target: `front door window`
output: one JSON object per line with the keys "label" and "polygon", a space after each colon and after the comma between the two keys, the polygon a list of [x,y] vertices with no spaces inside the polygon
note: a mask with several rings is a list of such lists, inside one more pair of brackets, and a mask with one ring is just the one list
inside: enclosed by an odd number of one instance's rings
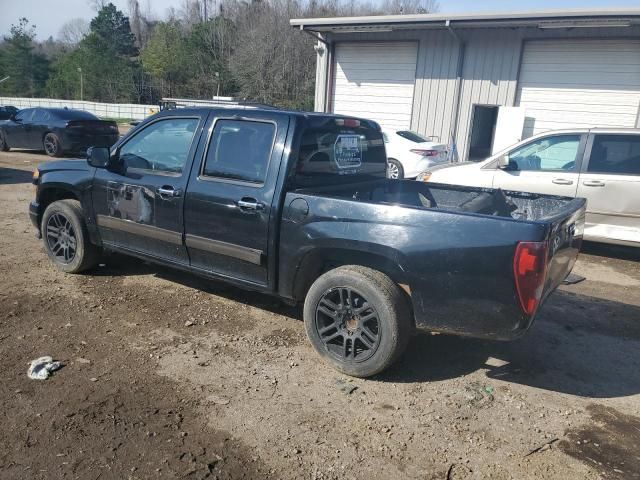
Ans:
{"label": "front door window", "polygon": [[570,172],[575,170],[577,156],[580,144],[581,135],[557,135],[539,139],[523,146],[513,151],[508,155],[510,164],[514,169],[522,171],[549,171]]}

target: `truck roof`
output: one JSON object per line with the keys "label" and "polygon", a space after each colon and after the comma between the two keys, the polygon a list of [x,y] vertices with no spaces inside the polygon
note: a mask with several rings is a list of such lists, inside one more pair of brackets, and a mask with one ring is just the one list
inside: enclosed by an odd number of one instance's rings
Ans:
{"label": "truck roof", "polygon": [[226,114],[232,114],[245,115],[249,113],[258,113],[271,114],[275,113],[284,114],[296,117],[308,119],[323,118],[350,118],[368,122],[377,126],[380,128],[378,124],[372,120],[359,117],[341,115],[337,114],[320,112],[305,112],[290,110],[282,110],[270,108],[246,108],[241,105],[227,106],[212,105],[208,106],[188,107],[176,109],[164,110],[155,115],[160,116],[182,116],[192,114],[199,114],[206,111],[207,112],[214,110],[222,111]]}

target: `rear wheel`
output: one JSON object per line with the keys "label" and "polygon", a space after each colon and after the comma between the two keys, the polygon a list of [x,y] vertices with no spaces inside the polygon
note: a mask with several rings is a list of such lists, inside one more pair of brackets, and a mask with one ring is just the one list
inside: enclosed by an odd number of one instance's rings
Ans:
{"label": "rear wheel", "polygon": [[411,335],[412,327],[409,310],[407,303],[399,288],[390,278],[378,271],[369,268],[357,266],[343,266],[330,271],[319,277],[311,287],[305,300],[304,311],[304,321],[308,337],[318,353],[338,370],[348,375],[359,377],[368,377],[381,372],[397,360],[405,350]]}
{"label": "rear wheel", "polygon": [[3,132],[1,130],[0,132],[0,151],[5,151],[3,152],[9,151],[10,148],[6,142],[6,140]]}
{"label": "rear wheel", "polygon": [[395,159],[389,158],[387,164],[388,168],[387,173],[388,178],[393,179],[404,179],[404,171],[403,167],[401,163]]}
{"label": "rear wheel", "polygon": [[58,136],[53,133],[47,133],[43,140],[43,146],[46,154],[52,157],[60,157],[63,153],[61,144]]}
{"label": "rear wheel", "polygon": [[47,207],[42,219],[41,228],[45,249],[49,257],[58,269],[67,273],[78,273],[96,266],[99,259],[99,248],[89,241],[89,237],[80,202],[76,200],[67,199],[54,202]]}

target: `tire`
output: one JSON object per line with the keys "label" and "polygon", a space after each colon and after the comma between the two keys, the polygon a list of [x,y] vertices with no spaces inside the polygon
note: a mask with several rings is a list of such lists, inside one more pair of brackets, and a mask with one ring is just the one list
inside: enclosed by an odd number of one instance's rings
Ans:
{"label": "tire", "polygon": [[6,142],[4,134],[1,130],[0,132],[0,151],[6,152],[10,150],[10,148]]}
{"label": "tire", "polygon": [[395,159],[389,158],[387,163],[388,167],[387,174],[388,178],[393,179],[404,179],[404,171],[403,167],[401,163]]}
{"label": "tire", "polygon": [[43,140],[43,144],[44,150],[47,155],[51,157],[61,157],[63,154],[63,150],[59,139],[57,135],[51,132],[46,134]]}
{"label": "tire", "polygon": [[[395,362],[405,351],[413,330],[409,307],[400,289],[389,277],[378,271],[362,266],[342,266],[321,275],[312,285],[307,294],[304,305],[304,322],[308,338],[321,357],[339,371],[350,376],[365,378],[378,374]],[[340,297],[345,300],[340,304]]]}
{"label": "tire", "polygon": [[67,199],[53,202],[46,209],[42,218],[41,229],[46,253],[57,268],[65,273],[79,273],[97,266],[100,255],[100,249],[89,241],[89,237],[80,202],[76,200]]}

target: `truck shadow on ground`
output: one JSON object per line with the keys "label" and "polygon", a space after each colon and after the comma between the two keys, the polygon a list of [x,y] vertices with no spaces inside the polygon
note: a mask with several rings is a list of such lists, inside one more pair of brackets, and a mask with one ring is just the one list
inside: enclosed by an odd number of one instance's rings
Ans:
{"label": "truck shadow on ground", "polygon": [[510,342],[489,341],[443,335],[422,334],[415,338],[403,360],[379,378],[384,381],[403,382],[426,382],[450,379],[485,368],[487,378],[520,384],[552,391],[590,398],[612,398],[640,394],[640,358],[637,354],[640,343],[640,307],[557,290],[550,299],[529,332],[523,338]]}
{"label": "truck shadow on ground", "polygon": [[[486,370],[487,381],[498,380],[589,398],[612,398],[640,394],[640,358],[637,354],[640,344],[640,307],[559,290],[552,295],[529,332],[523,338],[510,342],[490,341],[446,335],[419,333],[412,339],[405,355],[398,363],[382,374],[374,377],[373,381],[412,383],[439,381],[457,378],[481,370]],[[258,293],[247,295],[247,291],[234,286],[117,255],[107,256],[107,265],[91,274],[109,276],[154,275],[165,280],[253,307],[258,308],[301,321],[303,312],[300,306],[289,306],[274,297]]]}
{"label": "truck shadow on ground", "polygon": [[640,248],[634,247],[600,243],[590,242],[585,241],[582,246],[581,253],[602,257],[634,261],[640,262]]}
{"label": "truck shadow on ground", "polygon": [[12,185],[17,184],[30,183],[32,179],[32,172],[30,171],[10,168],[0,167],[0,185]]}

